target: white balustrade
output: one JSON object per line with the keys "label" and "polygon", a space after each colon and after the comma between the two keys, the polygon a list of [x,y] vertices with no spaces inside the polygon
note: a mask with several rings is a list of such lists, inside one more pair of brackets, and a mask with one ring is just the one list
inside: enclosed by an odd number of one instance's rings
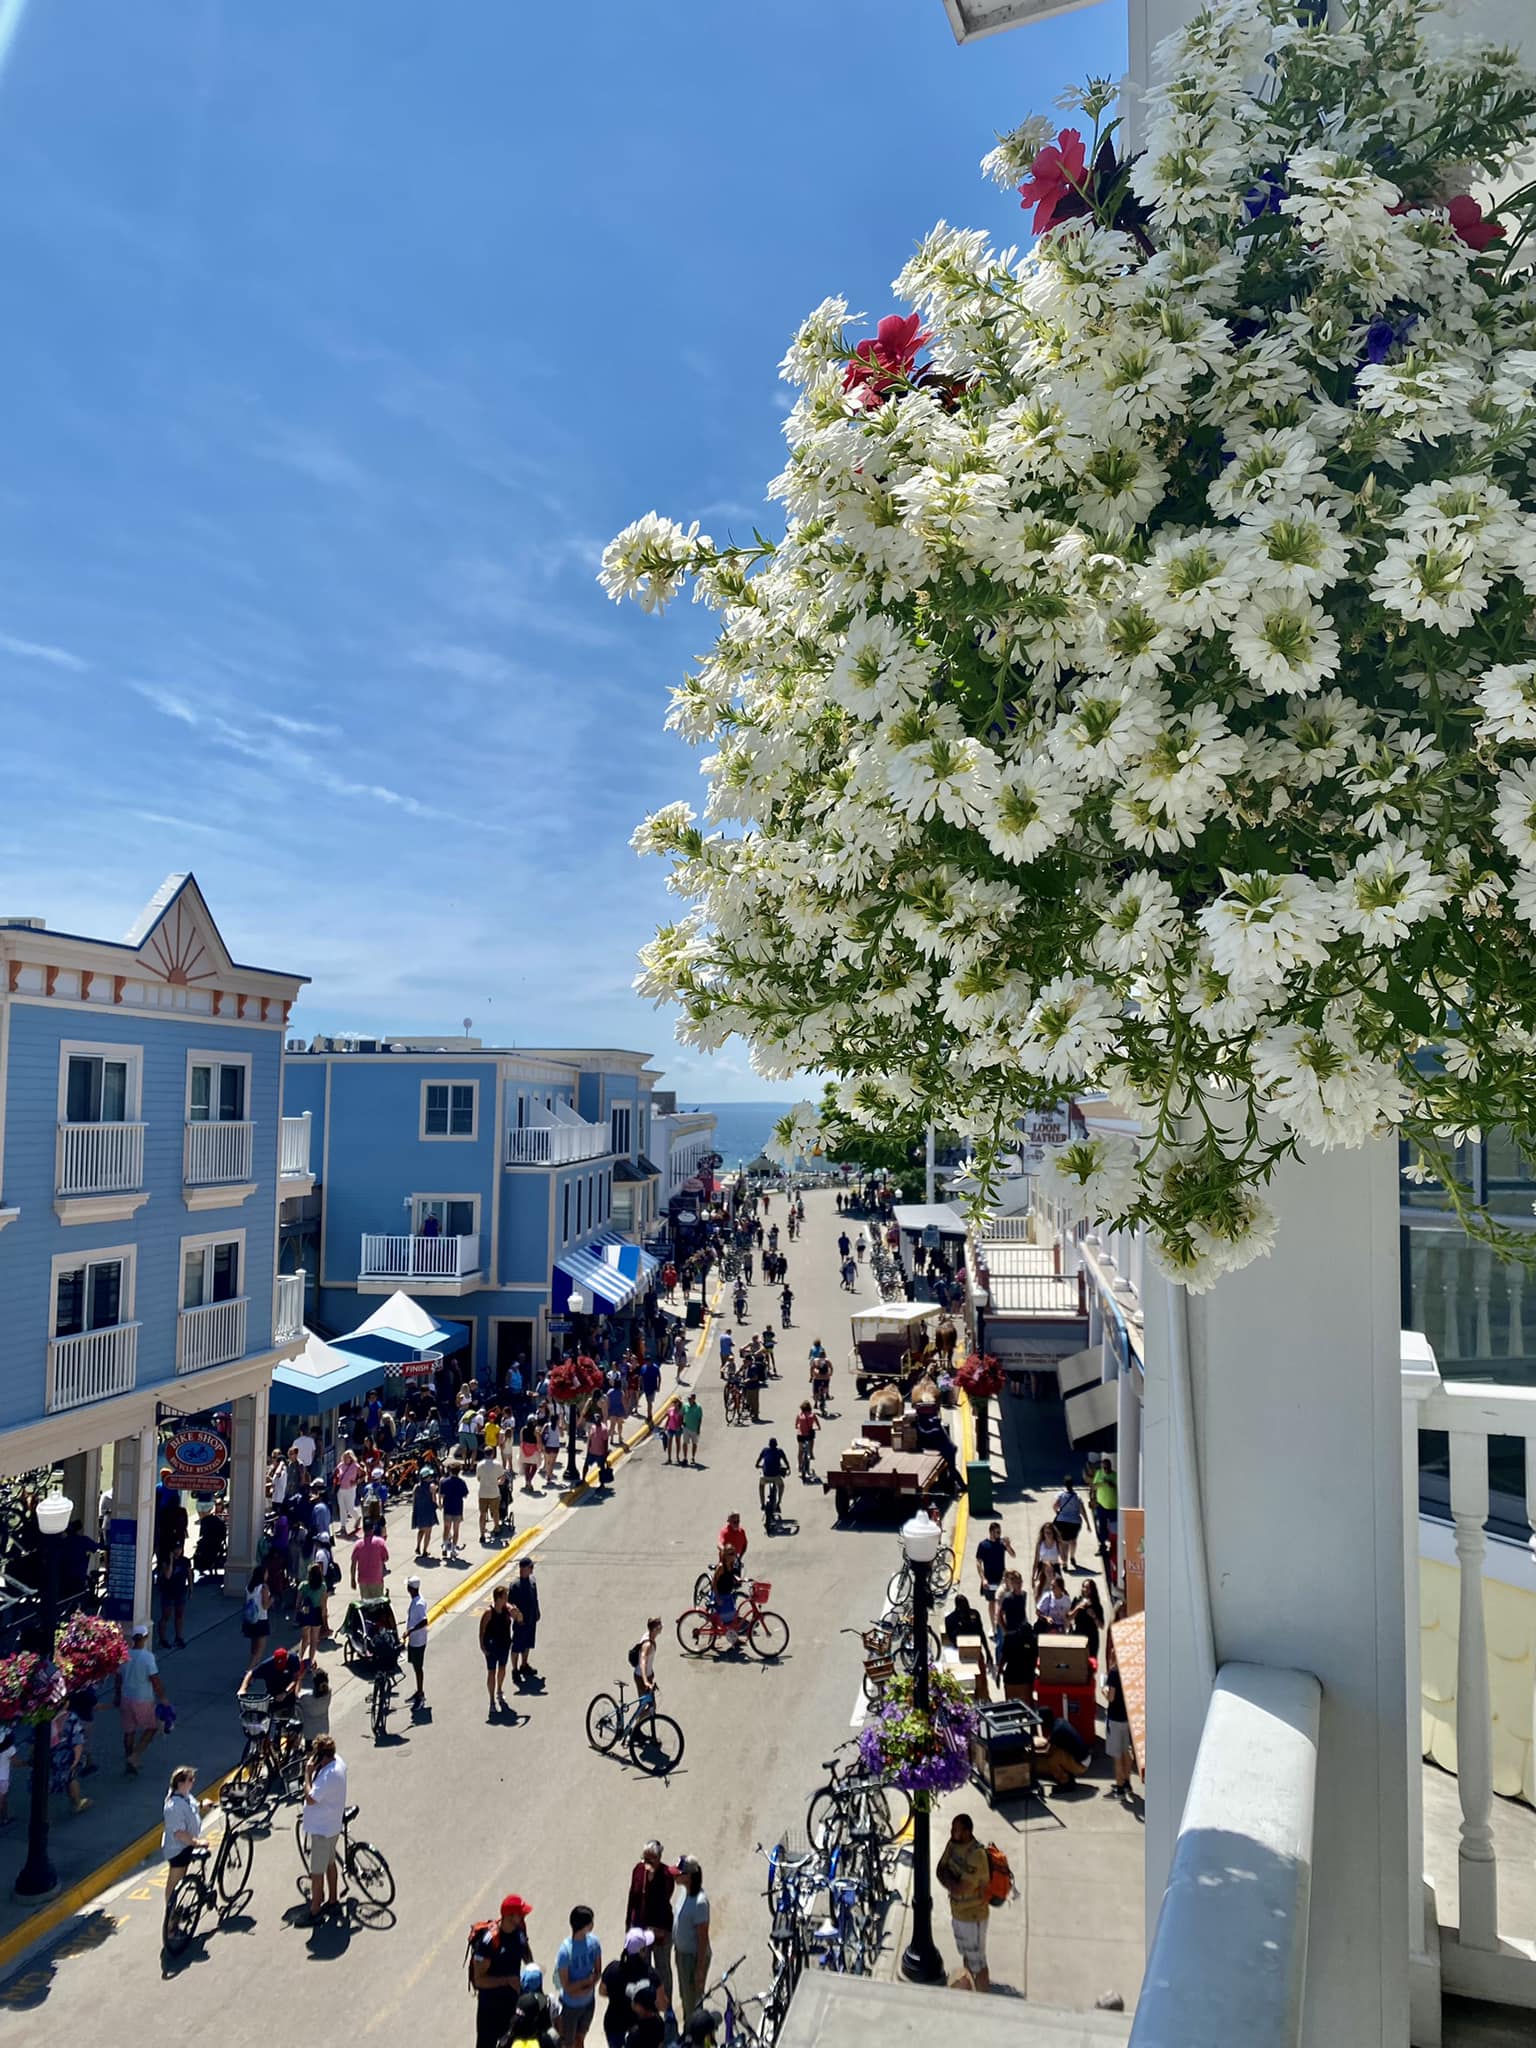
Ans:
{"label": "white balustrade", "polygon": [[611,1135],[606,1126],[578,1121],[548,1125],[535,1125],[507,1132],[506,1164],[543,1166],[574,1163],[607,1155],[611,1150]]}
{"label": "white balustrade", "polygon": [[186,1126],[184,1161],[184,1183],[189,1186],[230,1184],[249,1181],[252,1170],[254,1124],[249,1121],[189,1121]]}
{"label": "white balustrade", "polygon": [[144,1126],[142,1122],[116,1122],[108,1123],[60,1123],[57,1168],[57,1193],[61,1196],[80,1196],[137,1190],[143,1185]]}
{"label": "white balustrade", "polygon": [[311,1113],[306,1111],[297,1117],[283,1116],[280,1125],[280,1143],[279,1172],[282,1177],[307,1178],[311,1173]]}
{"label": "white balustrade", "polygon": [[178,1316],[177,1373],[182,1374],[237,1360],[245,1356],[247,1298],[240,1297],[182,1310]]}
{"label": "white balustrade", "polygon": [[277,1276],[276,1286],[273,1331],[273,1344],[282,1344],[302,1335],[304,1328],[305,1273],[301,1270],[297,1273]]}
{"label": "white balustrade", "polygon": [[988,1243],[1030,1243],[1030,1222],[1027,1214],[1010,1216],[1000,1216],[989,1218],[983,1232]]}
{"label": "white balustrade", "polygon": [[131,1391],[135,1384],[138,1322],[129,1322],[49,1341],[45,1408],[52,1414]]}
{"label": "white balustrade", "polygon": [[453,1236],[449,1235],[421,1236],[364,1233],[361,1244],[360,1278],[409,1280],[465,1278],[480,1271],[480,1235]]}

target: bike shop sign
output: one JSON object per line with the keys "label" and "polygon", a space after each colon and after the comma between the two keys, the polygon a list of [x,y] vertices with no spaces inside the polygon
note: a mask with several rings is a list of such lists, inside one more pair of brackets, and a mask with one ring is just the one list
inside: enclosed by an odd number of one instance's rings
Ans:
{"label": "bike shop sign", "polygon": [[169,1468],[171,1486],[197,1490],[211,1489],[222,1483],[228,1462],[229,1450],[225,1438],[213,1428],[191,1427],[178,1431],[167,1440],[163,1448],[163,1461]]}

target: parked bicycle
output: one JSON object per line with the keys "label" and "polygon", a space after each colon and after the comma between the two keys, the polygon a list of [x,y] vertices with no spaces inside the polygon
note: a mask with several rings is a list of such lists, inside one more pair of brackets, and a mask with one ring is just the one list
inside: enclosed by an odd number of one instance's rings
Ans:
{"label": "parked bicycle", "polygon": [[[396,1882],[385,1856],[373,1843],[351,1835],[351,1824],[361,1809],[354,1804],[344,1808],[341,1842],[337,1854],[337,1863],[344,1885],[356,1891],[374,1907],[386,1908],[392,1904],[396,1895]],[[301,1867],[299,1886],[301,1894],[307,1897],[310,1891],[310,1838],[304,1829],[302,1810],[295,1822],[295,1836]]]}
{"label": "parked bicycle", "polygon": [[254,1823],[229,1803],[227,1782],[219,1794],[225,1817],[224,1828],[215,1849],[205,1842],[195,1844],[190,1861],[167,1889],[161,1944],[169,1957],[184,1955],[196,1937],[203,1913],[211,1909],[221,1921],[246,1892],[253,1859]]}
{"label": "parked bicycle", "polygon": [[869,1834],[882,1848],[892,1846],[904,1832],[911,1819],[911,1797],[899,1787],[868,1777],[856,1753],[845,1761],[842,1756],[852,1745],[844,1744],[839,1755],[823,1763],[829,1780],[812,1794],[807,1811],[807,1840],[820,1851],[847,1843],[861,1834]]}
{"label": "parked bicycle", "polygon": [[732,1987],[732,1980],[746,1959],[743,1955],[727,1968],[716,1982],[707,1988],[700,1998],[700,2009],[718,2013],[719,2024],[711,2039],[715,2048],[770,2048],[775,2035],[766,2030],[763,1998],[758,1995],[739,2000]]}
{"label": "parked bicycle", "polygon": [[685,1739],[680,1725],[670,1716],[657,1711],[653,1693],[642,1693],[631,1703],[627,1701],[627,1685],[620,1679],[617,1698],[607,1693],[596,1694],[588,1705],[585,1725],[589,1744],[602,1753],[611,1753],[621,1741],[626,1743],[635,1766],[657,1776],[665,1776],[677,1768],[683,1755]]}
{"label": "parked bicycle", "polygon": [[268,1806],[299,1795],[303,1790],[304,1745],[296,1711],[288,1701],[275,1707],[271,1702],[248,1696],[237,1701],[244,1743],[240,1759],[221,1790],[220,1799],[227,1812],[254,1818]]}
{"label": "parked bicycle", "polygon": [[[930,1594],[932,1599],[941,1600],[955,1584],[956,1564],[954,1550],[948,1543],[943,1543],[938,1551],[930,1569]],[[887,1601],[891,1607],[911,1609],[913,1596],[913,1579],[910,1565],[904,1561],[888,1582]]]}
{"label": "parked bicycle", "polygon": [[789,1643],[789,1627],[781,1616],[765,1607],[772,1590],[769,1581],[752,1581],[739,1604],[735,1621],[724,1621],[706,1604],[685,1611],[676,1622],[676,1635],[680,1646],[687,1655],[697,1657],[714,1650],[744,1645],[766,1661],[782,1656]]}

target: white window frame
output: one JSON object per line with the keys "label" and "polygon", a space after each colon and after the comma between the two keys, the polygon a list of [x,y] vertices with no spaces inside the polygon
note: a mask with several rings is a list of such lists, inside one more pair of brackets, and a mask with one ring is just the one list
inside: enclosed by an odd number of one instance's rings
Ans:
{"label": "white window frame", "polygon": [[420,1235],[421,1205],[430,1202],[468,1202],[472,1205],[473,1219],[472,1231],[463,1234],[478,1236],[481,1230],[481,1194],[468,1191],[445,1191],[440,1192],[413,1193],[411,1197],[411,1233],[412,1237]]}
{"label": "white window frame", "polygon": [[56,1254],[51,1261],[48,1300],[48,1332],[50,1341],[70,1341],[56,1337],[58,1283],[62,1272],[116,1260],[122,1264],[119,1323],[106,1328],[121,1327],[136,1320],[136,1263],[138,1246],[132,1244],[91,1248],[87,1251],[75,1251]]}
{"label": "white window frame", "polygon": [[66,1040],[59,1043],[59,1066],[57,1119],[60,1124],[68,1124],[67,1109],[69,1061],[72,1056],[125,1061],[128,1067],[124,1123],[141,1122],[143,1046],[94,1040],[72,1041]]}
{"label": "white window frame", "polygon": [[[418,1131],[421,1141],[432,1143],[450,1142],[471,1143],[477,1140],[479,1133],[479,1080],[439,1075],[423,1079],[420,1088]],[[470,1131],[466,1133],[449,1130],[442,1133],[431,1133],[426,1128],[427,1108],[427,1092],[430,1087],[467,1088],[471,1091],[472,1118]],[[453,1110],[451,1092],[448,1111],[450,1126]]]}
{"label": "white window frame", "polygon": [[[630,1152],[634,1129],[634,1106],[627,1101],[613,1104],[609,1113],[611,1150],[618,1155],[626,1155]],[[619,1118],[623,1119],[622,1134],[623,1142],[620,1142]]]}
{"label": "white window frame", "polygon": [[[188,1255],[195,1251],[205,1251],[220,1244],[233,1243],[238,1246],[239,1284],[237,1294],[229,1299],[249,1299],[249,1276],[245,1228],[226,1228],[180,1238],[176,1278],[176,1298],[178,1314],[189,1312],[183,1300],[185,1267]],[[193,1306],[205,1307],[210,1305],[211,1298]]]}
{"label": "white window frame", "polygon": [[[192,1073],[196,1066],[209,1066],[215,1069],[225,1066],[239,1066],[244,1068],[244,1115],[230,1122],[252,1122],[252,1056],[248,1053],[205,1050],[190,1050],[187,1055],[185,1086],[184,1119],[189,1125],[192,1121]],[[211,1091],[210,1108],[217,1108],[217,1087]],[[208,1122],[221,1124],[226,1119],[211,1115]]]}

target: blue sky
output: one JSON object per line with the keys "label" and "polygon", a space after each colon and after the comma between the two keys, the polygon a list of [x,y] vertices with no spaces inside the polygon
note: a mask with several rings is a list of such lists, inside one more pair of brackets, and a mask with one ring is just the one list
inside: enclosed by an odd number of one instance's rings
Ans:
{"label": "blue sky", "polygon": [[167,871],[194,868],[238,957],[311,974],[299,1029],[452,1029],[468,1014],[487,1041],[648,1045],[690,1096],[767,1096],[738,1047],[704,1060],[672,1044],[670,1019],[630,993],[634,951],[669,906],[660,865],[636,861],[626,839],[644,811],[696,788],[696,760],[661,730],[667,686],[707,640],[708,615],[685,605],[660,623],[609,605],[592,578],[605,539],[652,506],[721,535],[767,517],[761,490],[781,461],[779,355],[801,315],[835,289],[878,318],[911,244],[940,216],[1020,239],[1023,217],[975,171],[991,138],[1086,73],[1124,67],[1124,12],[1117,2],[959,50],[938,0],[633,1],[205,0],[0,0],[0,25],[21,14],[0,81],[0,375],[9,404],[0,486],[0,909],[118,937]]}

